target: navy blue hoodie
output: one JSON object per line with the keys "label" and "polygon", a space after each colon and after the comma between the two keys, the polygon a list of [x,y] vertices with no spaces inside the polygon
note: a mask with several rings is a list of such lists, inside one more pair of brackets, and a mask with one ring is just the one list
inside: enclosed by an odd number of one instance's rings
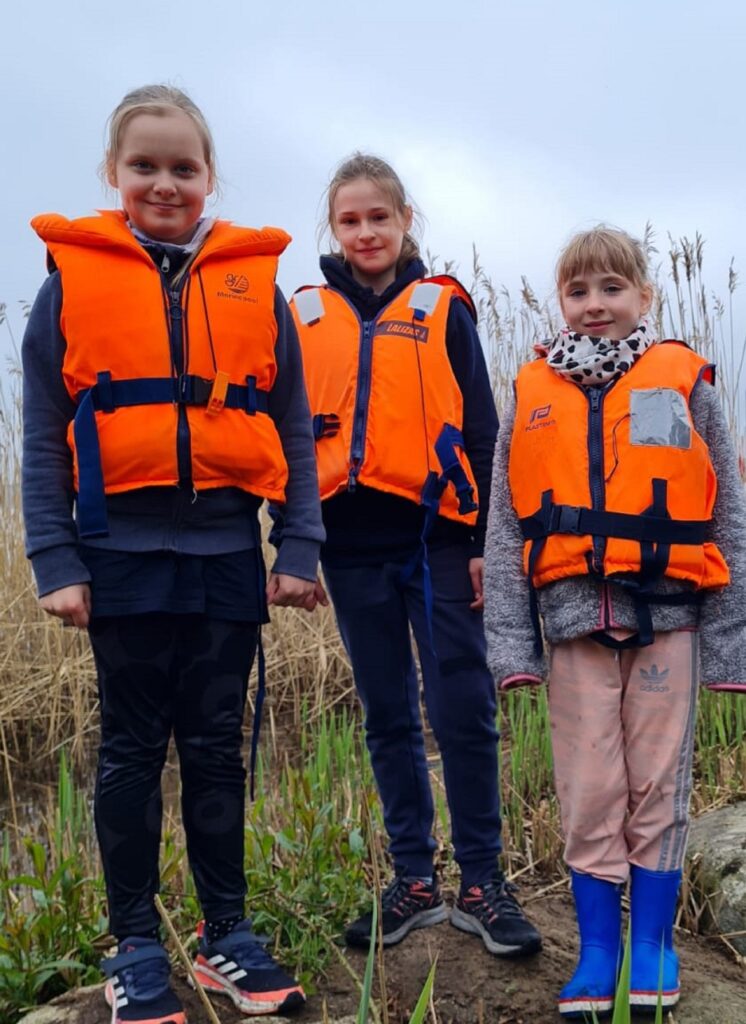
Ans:
{"label": "navy blue hoodie", "polygon": [[[452,368],[463,397],[463,433],[466,451],[476,479],[479,497],[479,511],[476,525],[472,527],[439,517],[428,541],[430,548],[456,543],[468,545],[474,558],[483,553],[493,456],[498,426],[497,414],[483,351],[475,325],[465,304],[455,300],[451,305],[447,322],[446,346]],[[321,503],[327,540],[322,549],[322,561],[333,566],[377,564],[382,561],[408,558],[418,546],[424,520],[424,509],[410,500],[358,484],[353,492],[345,491]],[[407,286],[428,274],[420,259],[412,260],[380,295],[355,280],[347,264],[332,256],[323,256],[319,264],[329,285],[343,294],[355,307],[363,321],[370,321]]]}

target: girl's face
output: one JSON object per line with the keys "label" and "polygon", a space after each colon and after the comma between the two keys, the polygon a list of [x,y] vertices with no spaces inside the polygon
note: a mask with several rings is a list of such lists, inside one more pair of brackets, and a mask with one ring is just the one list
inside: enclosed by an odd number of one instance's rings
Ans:
{"label": "girl's face", "polygon": [[625,277],[606,270],[600,270],[576,276],[563,284],[560,289],[560,305],[568,327],[577,333],[605,338],[616,341],[624,339],[634,332],[640,321],[649,311],[652,300],[652,288],[648,285],[640,287]]}
{"label": "girl's face", "polygon": [[202,214],[206,198],[213,190],[213,177],[205,158],[204,144],[192,119],[181,110],[175,109],[164,115],[138,113],[126,123],[120,137],[116,160],[108,166],[108,182],[119,190],[123,208],[131,222],[142,232],[155,239],[176,244],[183,244],[189,241]]}
{"label": "girl's face", "polygon": [[389,193],[369,178],[359,178],[339,187],[334,198],[332,230],[341,247],[346,261],[350,264],[353,275],[361,284],[372,287],[378,295],[395,279],[397,262],[400,256],[403,240],[412,223],[412,210],[408,206],[403,213],[396,209]]}

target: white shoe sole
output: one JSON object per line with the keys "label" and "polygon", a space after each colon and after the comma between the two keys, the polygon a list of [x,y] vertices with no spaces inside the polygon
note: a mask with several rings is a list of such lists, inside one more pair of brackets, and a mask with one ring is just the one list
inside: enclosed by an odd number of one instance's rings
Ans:
{"label": "white shoe sole", "polygon": [[[201,963],[194,963],[193,967],[204,990],[210,995],[224,995],[231,999],[237,1009],[248,1016],[257,1016],[275,1014],[279,1011],[298,1009],[306,1002],[305,995],[300,987],[292,989],[279,1000],[253,1000],[242,994],[238,988],[227,981],[224,975]],[[190,974],[187,979],[191,986],[195,987]]]}
{"label": "white shoe sole", "polygon": [[[658,992],[646,991],[637,991],[631,990],[629,1002],[631,1008],[635,1008],[643,1011],[650,1011],[654,1012],[657,1008],[659,996]],[[676,1005],[679,1000],[680,992],[678,989],[671,992],[662,993],[661,998],[661,1004],[664,1009]]]}
{"label": "white shoe sole", "polygon": [[396,944],[405,938],[407,934],[413,930],[438,924],[448,919],[448,910],[445,904],[441,904],[412,916],[398,929],[383,936],[383,947]]}
{"label": "white shoe sole", "polygon": [[613,1009],[614,997],[607,997],[591,998],[585,996],[575,999],[567,999],[557,1003],[558,1012],[564,1017],[581,1017],[585,1018],[592,1013],[605,1015],[610,1013]]}
{"label": "white shoe sole", "polygon": [[[400,942],[413,930],[438,924],[448,919],[448,907],[442,902],[436,906],[419,912],[406,919],[397,930],[383,934],[382,943],[384,947],[392,946]],[[370,935],[358,938],[354,933],[351,939],[348,931],[345,935],[346,944],[357,949],[369,948],[370,940]]]}
{"label": "white shoe sole", "polygon": [[479,920],[472,915],[465,913],[456,906],[451,912],[450,918],[451,924],[463,931],[479,935],[488,951],[495,955],[509,957],[528,955],[541,951],[541,940],[525,945],[507,945],[495,942]]}

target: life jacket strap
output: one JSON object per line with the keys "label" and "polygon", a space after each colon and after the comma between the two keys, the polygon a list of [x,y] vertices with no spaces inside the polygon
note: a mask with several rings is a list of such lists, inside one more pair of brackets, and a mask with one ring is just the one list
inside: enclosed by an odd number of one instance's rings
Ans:
{"label": "life jacket strap", "polygon": [[474,490],[469,481],[465,471],[457,456],[456,448],[464,449],[464,440],[462,432],[453,425],[445,423],[434,445],[436,454],[441,465],[443,478],[454,486],[459,502],[459,515],[466,515],[478,509],[478,505],[474,498]]}
{"label": "life jacket strap", "polygon": [[[250,798],[253,802],[255,796],[255,782],[257,759],[262,719],[262,714],[266,691],[266,660],[262,637],[262,625],[260,624],[257,630],[257,690],[254,705],[254,717],[252,727],[252,734],[250,756]],[[261,547],[257,547],[258,556],[261,560]]]}
{"label": "life jacket strap", "polygon": [[426,510],[419,542],[417,549],[402,568],[398,578],[399,585],[404,586],[412,579],[416,571],[421,567],[423,574],[423,595],[430,650],[435,654],[434,636],[432,620],[433,604],[432,584],[428,556],[427,541],[437,518],[441,498],[447,483],[446,479],[434,471],[429,471],[421,492],[420,503]]}
{"label": "life jacket strap", "polygon": [[[75,397],[79,408],[86,396],[90,394],[93,410],[109,413],[120,407],[172,403],[190,406],[207,406],[212,396],[215,383],[214,379],[203,378],[193,374],[183,374],[177,377],[151,378],[139,378],[113,381],[108,371],[97,373],[97,383],[90,388],[79,391]],[[242,409],[251,415],[259,411],[267,414],[269,392],[256,388],[256,376],[246,377],[246,385],[228,383],[223,404],[228,409]]]}
{"label": "life jacket strap", "polygon": [[528,561],[529,607],[535,637],[534,650],[538,657],[542,654],[543,645],[537,595],[534,580],[538,560],[548,537],[554,534],[587,535],[637,541],[640,545],[640,569],[634,578],[602,577],[605,581],[617,584],[631,592],[638,624],[638,633],[619,641],[601,629],[589,635],[604,646],[619,650],[650,645],[654,640],[651,604],[695,604],[701,599],[697,594],[655,595],[652,591],[653,584],[664,575],[669,561],[671,544],[700,545],[705,542],[708,521],[671,520],[667,505],[667,480],[654,478],[652,482],[653,500],[650,506],[638,515],[553,503],[551,490],[542,492],[540,508],[530,516],[521,518],[519,522],[524,539],[530,542]]}
{"label": "life jacket strap", "polygon": [[76,501],[77,524],[81,538],[108,536],[105,494],[99,439],[95,412],[112,413],[116,408],[158,404],[172,404],[218,408],[242,409],[248,415],[268,412],[269,391],[257,389],[255,376],[247,376],[244,386],[230,383],[220,388],[220,401],[216,405],[213,400],[216,381],[191,374],[183,374],[177,377],[112,380],[110,371],[98,372],[96,384],[76,394],[77,409],[73,424],[73,431],[78,462],[79,490]]}
{"label": "life jacket strap", "polygon": [[420,493],[420,503],[426,510],[418,548],[399,573],[399,585],[406,585],[421,566],[423,574],[423,594],[430,649],[435,654],[433,623],[433,596],[431,575],[428,557],[427,541],[437,518],[441,498],[448,484],[453,484],[459,500],[459,514],[466,515],[478,508],[472,487],[456,453],[456,447],[465,447],[462,432],[452,425],[445,423],[434,446],[442,471],[439,475],[434,469],[428,473]]}
{"label": "life jacket strap", "polygon": [[552,503],[547,509],[543,506],[532,515],[518,520],[525,540],[534,541],[555,534],[588,535],[637,541],[641,543],[662,544],[700,545],[704,543],[708,521],[697,521],[674,520],[660,517],[649,509],[639,515],[612,512]]}

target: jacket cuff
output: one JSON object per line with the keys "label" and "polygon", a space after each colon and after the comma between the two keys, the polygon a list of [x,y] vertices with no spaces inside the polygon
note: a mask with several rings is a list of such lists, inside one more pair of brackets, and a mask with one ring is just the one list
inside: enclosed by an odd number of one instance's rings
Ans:
{"label": "jacket cuff", "polygon": [[[540,683],[548,678],[548,660],[545,652],[538,656],[534,652],[532,639],[518,640],[514,644],[504,631],[489,628],[489,623],[486,623],[488,648],[487,653],[487,664],[500,690],[504,681],[521,679],[527,682],[536,680]],[[512,681],[508,688],[517,685],[522,685]]]}
{"label": "jacket cuff", "polygon": [[506,692],[515,688],[526,686],[538,686],[543,684],[543,678],[529,674],[515,674],[504,678],[499,684],[498,688],[500,692]]}
{"label": "jacket cuff", "polygon": [[315,582],[317,578],[320,547],[320,542],[311,540],[284,536],[271,571],[274,573],[287,575]]}
{"label": "jacket cuff", "polygon": [[71,585],[89,583],[91,579],[90,573],[79,557],[77,544],[69,544],[47,548],[32,555],[30,559],[36,582],[39,597]]}
{"label": "jacket cuff", "polygon": [[472,558],[484,557],[484,553],[486,534],[486,527],[478,524],[474,529],[469,542],[469,557]]}

